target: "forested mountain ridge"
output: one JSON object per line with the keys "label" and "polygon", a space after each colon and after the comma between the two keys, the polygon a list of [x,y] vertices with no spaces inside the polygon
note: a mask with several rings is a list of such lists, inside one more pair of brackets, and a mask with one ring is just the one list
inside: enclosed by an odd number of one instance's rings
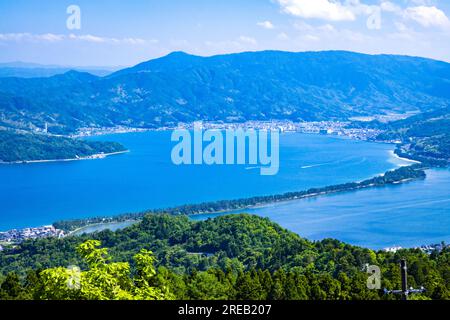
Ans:
{"label": "forested mountain ridge", "polygon": [[378,139],[385,140],[398,140],[402,142],[397,152],[402,155],[427,163],[444,165],[450,163],[450,107],[448,107],[417,115],[404,120],[394,122],[384,126],[385,132],[378,137]]}
{"label": "forested mountain ridge", "polygon": [[[382,273],[382,287],[389,289],[400,289],[400,273],[398,262],[402,259],[407,259],[409,267],[408,284],[414,287],[423,286],[428,290],[419,298],[434,299],[450,299],[449,275],[450,252],[446,249],[429,255],[418,249],[402,250],[396,253],[378,252],[349,245],[329,239],[318,242],[308,241],[264,218],[246,215],[231,215],[196,223],[183,216],[148,215],[138,224],[117,232],[105,231],[91,235],[58,239],[44,239],[27,241],[0,253],[0,274],[4,274],[3,281],[0,275],[0,299],[29,299],[42,297],[42,277],[51,272],[44,269],[78,264],[84,271],[88,267],[77,254],[76,247],[89,239],[99,240],[109,250],[113,262],[132,262],[134,256],[143,250],[151,250],[155,255],[158,272],[151,282],[153,286],[167,289],[175,299],[239,299],[248,300],[271,299],[357,300],[364,299],[391,299],[395,297],[384,295],[383,290],[368,290],[366,264],[380,266]],[[57,294],[56,290],[43,288],[46,294]],[[30,270],[25,278],[21,278]]]}
{"label": "forested mountain ridge", "polygon": [[26,129],[42,127],[47,121],[51,133],[72,133],[81,127],[104,126],[157,127],[198,120],[238,121],[253,120],[287,119],[296,121],[323,120],[342,120],[357,116],[392,113],[422,112],[450,106],[450,64],[427,59],[392,55],[369,55],[340,51],[294,53],[274,51],[264,51],[206,57],[200,57],[178,52],[125,69],[102,78],[76,72],[72,72],[54,77],[34,79],[0,78],[0,126]]}

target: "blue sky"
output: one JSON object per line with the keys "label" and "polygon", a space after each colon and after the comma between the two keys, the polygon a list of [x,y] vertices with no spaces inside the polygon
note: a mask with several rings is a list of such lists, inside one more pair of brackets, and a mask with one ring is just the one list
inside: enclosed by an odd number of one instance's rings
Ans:
{"label": "blue sky", "polygon": [[[450,1],[446,0],[240,0],[60,0],[0,0],[0,62],[21,61],[50,64],[85,66],[127,66],[180,50],[204,56],[225,53],[273,49],[293,51],[348,50],[369,53],[392,53],[428,57],[450,62]],[[71,5],[77,5],[81,11],[81,29],[68,29],[66,23],[69,16],[66,9]]]}

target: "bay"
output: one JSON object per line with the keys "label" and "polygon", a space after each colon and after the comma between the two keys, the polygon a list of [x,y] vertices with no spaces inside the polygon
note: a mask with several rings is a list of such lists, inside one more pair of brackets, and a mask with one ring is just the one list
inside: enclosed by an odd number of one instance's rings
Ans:
{"label": "bay", "polygon": [[[450,170],[446,169],[427,170],[427,179],[398,185],[375,188],[286,202],[245,210],[246,213],[267,217],[284,227],[310,240],[320,240],[328,238],[337,239],[347,243],[374,249],[397,247],[407,248],[433,244],[439,244],[443,241],[450,242]],[[244,213],[240,211],[210,215],[200,215],[190,217],[195,220],[203,220],[225,214],[231,214]]]}
{"label": "bay", "polygon": [[261,176],[256,168],[249,166],[176,166],[172,164],[170,156],[173,145],[170,140],[170,132],[155,132],[135,133],[95,137],[90,139],[118,141],[130,149],[129,153],[98,160],[8,165],[0,165],[0,230],[50,224],[56,221],[119,214],[227,199],[233,199],[289,192],[365,179],[405,164],[405,162],[392,156],[393,145],[364,142],[330,136],[293,133],[282,134],[280,142],[280,170],[277,176]]}

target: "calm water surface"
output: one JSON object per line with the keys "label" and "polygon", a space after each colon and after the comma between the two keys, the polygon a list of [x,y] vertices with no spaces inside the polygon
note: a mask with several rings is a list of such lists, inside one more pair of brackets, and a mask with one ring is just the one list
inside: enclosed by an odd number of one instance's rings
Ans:
{"label": "calm water surface", "polygon": [[[393,145],[362,142],[328,136],[299,134],[285,134],[281,136],[280,171],[277,176],[260,176],[259,169],[247,166],[173,166],[170,157],[172,145],[169,132],[147,132],[91,138],[98,140],[112,140],[120,142],[130,149],[130,153],[106,158],[101,160],[0,166],[0,230],[47,224],[60,220],[110,215],[176,206],[183,204],[275,194],[366,179],[406,163],[391,156]],[[384,238],[376,243],[398,243],[388,239],[397,225],[404,225],[402,214],[409,214],[418,225],[428,229],[423,238],[431,240],[440,239],[446,232],[448,224],[441,223],[448,209],[444,197],[449,198],[449,182],[443,175],[433,172],[425,182],[427,198],[409,195],[409,186],[401,186],[392,191],[374,190],[344,195],[319,198],[300,203],[277,206],[277,212],[273,219],[294,231],[314,239],[330,235],[356,244],[375,243],[371,236],[364,242],[364,234],[369,232],[384,234]],[[416,241],[416,229],[402,228],[397,232],[407,243]],[[362,214],[362,212],[373,212],[376,216],[380,210],[390,219],[377,219],[371,214]],[[416,209],[415,204],[421,201],[429,204],[427,209]],[[269,215],[270,207],[253,212],[262,215]],[[385,197],[377,200],[377,196]]]}
{"label": "calm water surface", "polygon": [[[396,246],[409,247],[439,243],[443,241],[450,242],[450,170],[429,170],[427,179],[404,184],[331,195],[309,199],[286,202],[248,210],[244,212],[267,217],[286,228],[299,234],[303,237],[313,240],[332,238],[353,244],[376,249]],[[202,220],[218,215],[199,215],[191,218],[197,220]]]}

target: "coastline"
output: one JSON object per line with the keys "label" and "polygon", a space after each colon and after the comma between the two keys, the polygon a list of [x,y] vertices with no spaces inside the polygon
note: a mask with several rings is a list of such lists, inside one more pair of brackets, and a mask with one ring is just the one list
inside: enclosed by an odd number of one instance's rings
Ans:
{"label": "coastline", "polygon": [[[237,211],[248,209],[254,209],[267,208],[275,205],[293,202],[296,201],[325,196],[338,194],[343,193],[350,193],[372,188],[383,187],[373,184],[362,187],[358,187],[350,189],[343,191],[332,191],[320,192],[303,196],[297,197],[290,199],[281,200],[265,203],[248,206],[240,208],[233,210],[225,210],[213,212],[193,214],[188,216],[194,216],[214,214],[231,213]],[[408,178],[392,183],[392,185],[396,185],[411,182],[418,179]]]}
{"label": "coastline", "polygon": [[[331,190],[314,192],[298,196],[292,196],[292,198],[276,200],[268,202],[255,203],[254,205],[244,205],[238,208],[209,211],[199,212],[191,214],[176,213],[171,213],[169,208],[156,211],[148,211],[137,213],[125,220],[113,220],[116,219],[120,219],[121,215],[117,216],[108,217],[109,221],[105,222],[96,222],[78,227],[71,231],[63,229],[59,229],[54,226],[55,230],[64,234],[63,237],[76,236],[109,230],[115,231],[123,229],[140,222],[145,215],[150,214],[162,214],[162,213],[178,215],[184,215],[190,218],[199,217],[206,215],[210,216],[245,213],[245,210],[250,209],[267,208],[269,207],[301,200],[343,193],[348,193],[355,192],[367,189],[382,187],[389,184],[392,185],[397,185],[414,181],[421,178],[405,178],[396,181],[392,181],[387,184],[381,184],[372,183],[363,185],[359,185],[343,190]],[[42,227],[37,227],[29,229],[37,229]],[[428,245],[424,243],[423,245]]]}
{"label": "coastline", "polygon": [[[153,129],[147,128],[149,129],[139,128],[133,128],[129,127],[131,128],[113,128],[106,130],[93,130],[90,132],[82,132],[71,135],[66,136],[72,138],[77,138],[96,137],[108,135],[115,135],[131,133],[142,133],[152,131],[162,131],[159,129]],[[166,129],[169,130],[171,129]]]}
{"label": "coastline", "polygon": [[[344,192],[356,192],[356,191],[380,186],[373,184],[362,186],[358,186],[344,190],[330,190],[300,195],[287,199],[277,199],[275,198],[286,195],[270,195],[267,197],[273,197],[273,201],[263,201],[260,203],[249,205],[245,205],[236,208],[213,211],[207,211],[195,213],[191,215],[217,214],[249,209],[260,208],[287,202],[323,196]],[[0,162],[0,164],[24,164],[43,163],[66,162],[88,160],[103,159],[109,156],[118,155],[130,152],[130,150],[126,150],[112,153],[102,153],[80,158],[70,159],[41,160],[8,162]],[[113,220],[121,217],[121,215],[107,216],[104,217],[112,220],[104,223],[98,222],[91,224],[85,225],[69,232],[70,235],[79,229],[83,229],[94,226],[100,226],[119,222]],[[421,162],[401,157],[396,154],[394,150],[389,150],[389,157],[413,164],[419,164]],[[365,180],[359,181],[348,182],[348,184],[359,184],[364,181],[385,176],[386,172],[369,177]],[[156,211],[154,210],[149,210],[142,212],[136,212],[135,215],[138,220],[143,213],[150,213]],[[414,179],[409,178],[394,182],[396,185],[408,182]],[[405,165],[397,164],[397,169],[404,167],[408,167],[410,165],[404,164]],[[353,140],[359,140],[348,137],[339,136],[338,138],[343,138]],[[164,212],[164,210],[171,210],[175,208],[166,208],[162,210],[157,210],[159,212]],[[388,142],[376,141],[372,142],[385,144]],[[334,187],[336,185],[329,185],[322,188]],[[129,132],[116,132],[116,134],[130,133]],[[148,129],[147,131],[158,131],[155,129]],[[234,201],[245,200],[247,199],[234,199]],[[327,135],[333,137],[337,137],[334,135]],[[396,169],[393,169],[389,171],[395,171]],[[190,206],[190,204],[186,204],[186,206]]]}
{"label": "coastline", "polygon": [[[275,200],[268,202],[263,202],[252,205],[244,205],[238,208],[199,212],[191,214],[178,214],[180,215],[184,215],[190,218],[205,215],[215,215],[245,213],[245,210],[250,209],[266,208],[277,205],[301,200],[342,193],[355,192],[362,190],[384,186],[373,183],[361,186],[361,185],[344,190],[336,190],[320,191],[286,199]],[[156,211],[147,211],[134,214],[134,217],[131,217],[125,220],[113,220],[116,219],[120,219],[121,215],[108,217],[104,217],[105,220],[107,218],[111,220],[104,222],[97,222],[81,226],[73,230],[69,231],[62,229],[55,228],[56,231],[59,231],[64,233],[63,237],[76,236],[82,236],[84,230],[95,229],[84,233],[89,234],[106,230],[110,230],[114,231],[126,228],[129,226],[140,222],[143,216],[149,214],[163,214],[161,213],[174,214],[169,212],[172,209],[168,208]],[[417,180],[419,178],[405,178],[391,183],[391,185],[397,185]],[[43,227],[32,227],[2,231],[1,233],[7,233],[14,230],[33,229],[38,229]],[[120,226],[117,228],[109,228],[112,226]]]}
{"label": "coastline", "polygon": [[[386,185],[397,185],[414,181],[421,178],[415,177],[409,177],[396,180],[381,184],[374,182],[364,184],[364,183],[384,176],[393,171],[389,171],[381,175],[378,175],[361,182],[350,182],[346,184],[334,185],[317,188],[282,194],[263,196],[260,198],[267,198],[253,204],[238,206],[234,208],[210,211],[200,211],[191,214],[177,213],[183,206],[172,208],[168,208],[152,210],[148,210],[134,213],[127,219],[122,221],[124,215],[106,216],[100,218],[105,219],[110,219],[106,222],[96,222],[84,225],[67,232],[67,236],[88,228],[97,227],[101,228],[103,226],[114,225],[129,222],[137,222],[141,220],[144,215],[149,214],[168,213],[170,214],[191,216],[210,215],[227,213],[231,213],[248,209],[253,209],[269,207],[275,205],[295,201],[348,192],[355,192],[366,189],[382,187]],[[229,200],[237,202],[253,199],[258,197],[252,197],[252,198]],[[204,203],[185,206],[192,206],[205,205]],[[206,204],[212,204],[221,202],[221,200]],[[75,220],[64,220],[70,222]],[[30,228],[40,228],[38,227],[27,227]],[[352,185],[347,187],[344,185]],[[401,168],[400,166],[397,170]],[[11,230],[6,230],[6,232]]]}
{"label": "coastline", "polygon": [[76,229],[70,232],[68,232],[66,236],[78,236],[84,234],[83,231],[88,229],[98,227],[96,228],[98,229],[88,233],[88,234],[91,233],[106,230],[111,230],[107,227],[122,224],[127,226],[124,227],[140,222],[140,219],[131,219],[129,220],[113,222],[103,222],[90,224]]}
{"label": "coastline", "polygon": [[389,152],[393,158],[403,161],[413,164],[421,164],[422,162],[415,160],[399,156],[395,151],[396,150],[391,150],[393,151],[389,151]]}
{"label": "coastline", "polygon": [[[230,202],[236,202],[229,207],[221,210],[208,211],[208,210],[193,212],[192,214],[182,212],[184,207],[197,207],[204,204],[191,205],[189,204],[175,208],[167,208],[160,210],[149,210],[132,214],[125,222],[135,223],[140,221],[144,215],[162,213],[186,215],[192,217],[196,216],[209,215],[231,214],[253,209],[269,207],[300,200],[320,197],[334,194],[356,192],[367,189],[381,187],[387,184],[398,185],[419,179],[412,177],[406,177],[403,179],[391,180],[387,183],[380,183],[376,181],[373,183],[366,183],[370,180],[385,176],[390,172],[405,167],[411,167],[422,162],[402,157],[396,154],[395,150],[389,150],[388,153],[391,158],[405,162],[402,164],[395,162],[397,169],[396,169],[370,177],[366,180],[355,182],[349,182],[346,184],[326,186],[322,188],[318,188],[263,197],[254,197],[246,199],[235,199]],[[105,230],[124,223],[123,215],[105,216],[109,221],[101,222],[97,221],[90,224],[75,226],[73,230],[62,228],[66,233],[65,236],[77,236],[85,230],[89,233]],[[80,158],[72,159],[24,161],[14,162],[17,164],[22,164],[56,162],[62,162],[86,160],[102,159],[109,156],[122,154],[130,152],[128,149],[124,151],[109,153],[102,153]],[[232,208],[238,201],[243,201],[243,205]],[[260,202],[248,203],[255,200],[251,198],[262,198]],[[389,144],[393,145],[392,143],[380,141],[371,141],[376,143]],[[345,137],[339,136],[338,138],[357,140],[350,137]],[[122,229],[122,227],[114,228],[113,231]],[[214,209],[214,206],[210,206],[209,209]],[[72,220],[64,220],[69,223]],[[333,134],[328,136],[335,137]],[[249,201],[245,204],[246,200],[251,200]]]}
{"label": "coastline", "polygon": [[[125,221],[136,220],[141,220],[144,215],[151,214],[161,214],[165,213],[175,215],[184,215],[190,217],[205,215],[225,214],[229,213],[244,212],[248,209],[253,209],[269,207],[275,205],[301,200],[336,194],[354,192],[367,189],[382,187],[388,185],[397,185],[406,183],[421,179],[426,177],[425,173],[422,175],[409,175],[397,178],[392,178],[393,171],[388,171],[383,176],[388,176],[387,180],[380,182],[380,176],[376,176],[370,179],[365,180],[362,182],[352,182],[344,184],[328,186],[321,188],[315,188],[301,191],[275,195],[248,198],[244,199],[230,200],[227,208],[212,210],[203,210],[198,208],[206,207],[212,209],[219,204],[228,201],[217,201],[213,202],[181,206],[172,208],[156,209],[139,212],[127,215],[128,219]],[[106,222],[96,222],[81,226],[69,232],[70,233],[94,226],[98,226],[122,223],[123,216],[117,215],[118,216],[103,217],[103,219],[110,219]],[[396,170],[409,170],[404,168],[400,167]],[[415,169],[410,169],[409,173],[415,171]],[[249,205],[248,202],[254,202]]]}
{"label": "coastline", "polygon": [[[296,201],[314,198],[331,195],[343,193],[350,193],[372,188],[383,187],[375,184],[371,184],[366,186],[361,186],[346,190],[327,191],[309,194],[302,196],[294,197],[291,199],[276,200],[269,202],[246,206],[230,210],[222,210],[210,212],[206,212],[191,214],[187,216],[215,215],[218,214],[235,213],[233,212],[249,209],[254,209],[267,208],[275,205],[288,203]],[[417,180],[412,178],[406,178],[392,183],[392,185],[397,185],[406,183],[411,182]]]}
{"label": "coastline", "polygon": [[110,153],[100,153],[89,156],[67,159],[60,159],[38,160],[26,160],[22,161],[4,162],[0,161],[0,164],[8,165],[21,164],[28,164],[45,163],[66,162],[81,161],[90,160],[94,160],[103,159],[110,156],[118,155],[128,153],[131,151],[129,150],[123,150],[125,151],[121,151]]}

